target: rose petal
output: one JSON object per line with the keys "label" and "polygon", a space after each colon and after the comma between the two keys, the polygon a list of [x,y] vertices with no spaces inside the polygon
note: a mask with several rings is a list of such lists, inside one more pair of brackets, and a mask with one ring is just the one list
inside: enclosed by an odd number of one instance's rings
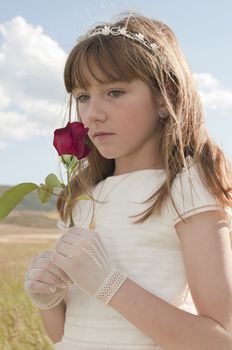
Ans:
{"label": "rose petal", "polygon": [[55,130],[54,135],[54,139],[53,144],[57,151],[59,155],[68,154],[69,154],[68,150],[69,152],[70,147],[72,147],[72,139],[68,128],[64,127],[66,128],[62,128]]}
{"label": "rose petal", "polygon": [[80,122],[71,122],[73,123],[68,122],[66,127],[55,130],[53,144],[57,151],[60,156],[66,154],[75,155],[79,159],[85,158],[91,150],[85,143],[86,136],[89,129],[84,127],[84,124]]}

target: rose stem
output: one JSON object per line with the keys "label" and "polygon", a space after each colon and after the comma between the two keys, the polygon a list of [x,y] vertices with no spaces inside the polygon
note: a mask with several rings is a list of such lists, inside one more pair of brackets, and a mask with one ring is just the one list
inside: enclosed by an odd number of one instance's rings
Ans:
{"label": "rose stem", "polygon": [[71,191],[70,176],[70,171],[71,170],[67,169],[67,174],[68,190],[68,203],[69,209],[70,223],[69,227],[73,227],[74,225],[74,223],[72,213],[72,206]]}

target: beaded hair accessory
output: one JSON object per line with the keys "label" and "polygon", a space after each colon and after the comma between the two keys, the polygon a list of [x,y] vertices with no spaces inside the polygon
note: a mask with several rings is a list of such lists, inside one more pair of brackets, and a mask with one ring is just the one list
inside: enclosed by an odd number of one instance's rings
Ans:
{"label": "beaded hair accessory", "polygon": [[110,35],[117,36],[121,35],[128,38],[136,41],[140,43],[148,49],[154,52],[158,49],[159,46],[157,44],[146,39],[143,34],[134,32],[131,32],[126,29],[126,27],[122,27],[118,26],[118,27],[115,26],[111,27],[106,25],[103,27],[97,28],[91,33],[86,37],[90,37],[98,35],[106,35],[104,36]]}

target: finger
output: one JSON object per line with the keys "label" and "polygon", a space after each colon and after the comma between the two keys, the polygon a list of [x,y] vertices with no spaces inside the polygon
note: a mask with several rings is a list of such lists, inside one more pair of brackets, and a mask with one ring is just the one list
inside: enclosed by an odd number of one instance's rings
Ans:
{"label": "finger", "polygon": [[[96,251],[95,247],[93,247],[89,246],[88,248],[84,248],[83,247],[82,252],[85,257],[85,254],[90,256],[93,261],[94,261],[97,266],[101,268],[103,265],[103,263],[101,257],[99,257],[99,255]],[[85,259],[86,261],[86,256]],[[83,262],[83,257],[82,260]]]}
{"label": "finger", "polygon": [[43,269],[36,269],[38,268],[34,269],[29,273],[29,279],[34,280],[52,285],[59,288],[63,289],[68,287],[68,283],[67,283],[56,276],[55,276],[48,271]]}
{"label": "finger", "polygon": [[37,257],[49,258],[53,252],[54,251],[50,251],[48,250],[43,252]]}
{"label": "finger", "polygon": [[72,245],[77,244],[80,240],[80,236],[70,232],[68,233],[67,233],[61,236],[59,241],[57,242],[64,242],[70,245]]}
{"label": "finger", "polygon": [[57,253],[58,253],[66,257],[71,256],[75,251],[77,246],[76,245],[72,245],[63,241],[59,241],[57,244],[55,249]]}
{"label": "finger", "polygon": [[81,250],[91,256],[91,257],[99,267],[101,267],[105,265],[105,263],[109,261],[109,257],[108,256],[105,252],[102,246],[103,245],[98,243],[100,242],[93,242],[92,244],[91,242],[87,248],[84,248]]}
{"label": "finger", "polygon": [[78,236],[83,235],[84,235],[89,232],[91,231],[89,230],[88,229],[76,226],[72,226],[74,227],[69,228],[67,232],[67,233],[71,233]]}
{"label": "finger", "polygon": [[[62,280],[67,283],[72,282],[72,281],[62,268],[61,268],[55,264],[50,260],[48,268],[49,271],[57,276]],[[51,264],[51,268],[50,266]]]}
{"label": "finger", "polygon": [[56,265],[62,269],[65,270],[65,269],[69,263],[68,258],[56,252],[51,256],[51,259],[52,263]]}
{"label": "finger", "polygon": [[49,258],[51,256],[52,252],[53,251],[45,251],[40,254],[31,258],[30,263],[29,263],[31,267],[35,267],[37,262],[40,258]]}
{"label": "finger", "polygon": [[47,270],[47,271],[61,279],[63,281],[68,283],[72,281],[71,280],[68,276],[61,268],[54,264],[51,260],[51,256],[50,255],[49,259],[45,258],[41,258],[37,260],[35,265],[34,268],[39,268]]}
{"label": "finger", "polygon": [[81,244],[87,246],[89,241],[91,241],[93,237],[94,231],[84,228],[82,228],[74,226],[75,227],[70,228],[63,236],[61,236],[60,240],[72,245],[79,245]]}
{"label": "finger", "polygon": [[[56,251],[63,255],[70,256],[74,255],[77,251],[82,252],[86,252],[90,254],[95,261],[95,257],[99,257],[96,263],[103,263],[109,260],[107,252],[103,244],[99,234],[96,231],[92,232],[86,229],[85,235],[77,236],[72,233],[68,233],[63,236],[61,241],[58,243]],[[69,244],[72,244],[72,247],[75,248],[75,244],[77,249],[70,248]]]}
{"label": "finger", "polygon": [[87,246],[90,247],[95,247],[95,250],[99,253],[103,260],[108,260],[109,256],[108,257],[108,253],[106,249],[98,232],[96,231],[92,231],[94,232],[90,232],[88,236]]}
{"label": "finger", "polygon": [[49,294],[53,293],[56,291],[56,287],[50,284],[39,281],[33,280],[29,280],[26,284],[26,290],[27,290],[32,293],[36,293]]}
{"label": "finger", "polygon": [[89,230],[84,230],[82,234],[78,234],[78,235],[74,233],[70,232],[67,233],[63,235],[60,239],[60,241],[64,242],[71,245],[88,244],[89,241],[93,241],[92,240],[94,236],[93,232]]}
{"label": "finger", "polygon": [[37,259],[34,264],[35,266],[33,267],[38,268],[47,268],[51,259],[50,257],[48,258],[41,257]]}

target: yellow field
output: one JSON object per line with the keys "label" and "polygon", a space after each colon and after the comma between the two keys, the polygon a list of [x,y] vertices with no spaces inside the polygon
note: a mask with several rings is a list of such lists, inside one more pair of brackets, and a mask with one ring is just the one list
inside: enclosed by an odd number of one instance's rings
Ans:
{"label": "yellow field", "polygon": [[1,317],[0,324],[0,350],[48,350],[52,349],[52,344],[44,331],[38,310],[31,303],[24,290],[24,275],[29,262],[32,257],[47,249],[53,249],[55,243],[55,239],[59,236],[60,232],[56,229],[46,228],[36,228],[14,225],[0,224],[0,284],[1,288],[0,297],[0,313]]}

